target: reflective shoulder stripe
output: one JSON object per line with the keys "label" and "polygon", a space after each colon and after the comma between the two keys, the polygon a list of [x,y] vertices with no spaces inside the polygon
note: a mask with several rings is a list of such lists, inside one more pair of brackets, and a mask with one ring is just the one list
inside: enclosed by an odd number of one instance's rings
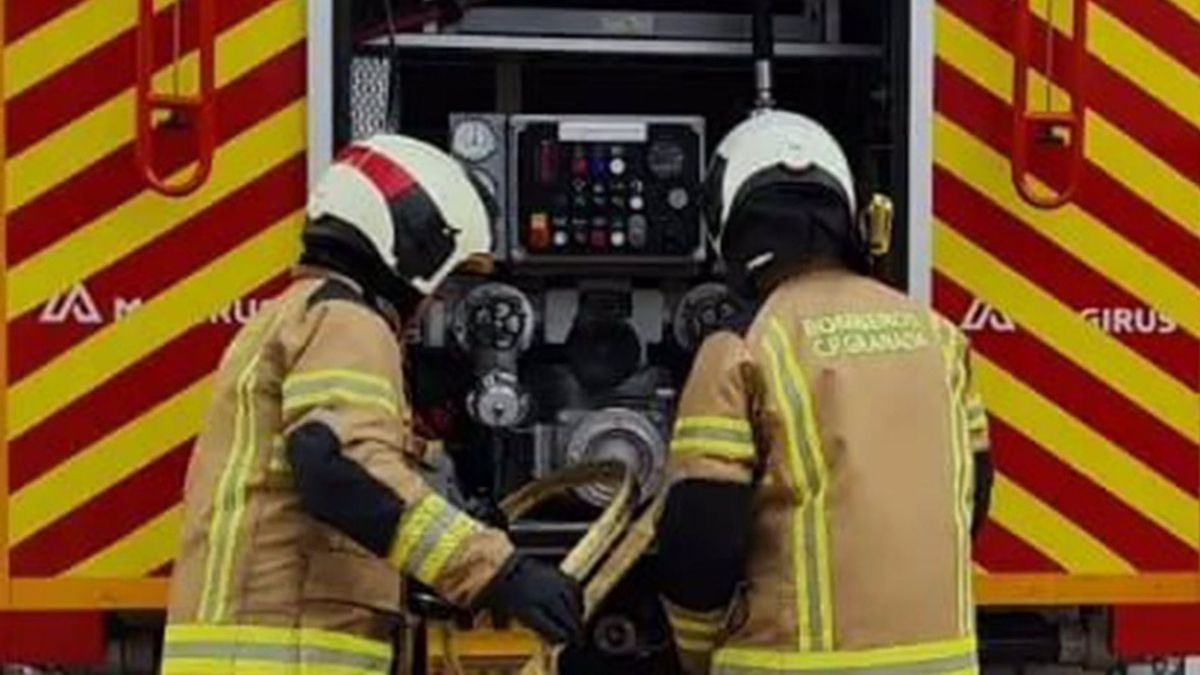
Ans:
{"label": "reflective shoulder stripe", "polygon": [[671,454],[676,457],[688,455],[706,455],[739,461],[746,460],[753,460],[756,456],[755,446],[751,444],[717,440],[689,439],[675,439],[671,445]]}
{"label": "reflective shoulder stripe", "polygon": [[750,424],[747,420],[732,417],[710,416],[683,416],[676,421],[676,433],[688,430],[712,430],[744,435],[745,439],[749,441],[752,432]]}
{"label": "reflective shoulder stripe", "polygon": [[282,628],[241,625],[211,625],[189,624],[168,626],[164,640],[162,672],[167,675],[190,673],[249,673],[269,675],[304,672],[339,673],[347,675],[385,675],[389,670],[393,652],[389,645],[344,634],[305,628]]}
{"label": "reflective shoulder stripe", "polygon": [[328,369],[295,374],[286,378],[282,386],[283,408],[285,412],[339,402],[377,406],[392,414],[399,414],[399,402],[395,386],[385,378],[370,374],[341,369]]}
{"label": "reflective shoulder stripe", "polygon": [[677,421],[670,451],[674,455],[707,455],[735,460],[753,460],[756,455],[753,436],[749,422],[742,419],[711,416],[686,416]]}
{"label": "reflective shoulder stripe", "polygon": [[973,637],[947,641],[891,647],[863,651],[794,652],[747,648],[727,648],[718,650],[714,656],[713,675],[749,675],[763,672],[802,673],[845,673],[849,675],[915,675],[978,672],[977,646]]}
{"label": "reflective shoulder stripe", "polygon": [[438,495],[431,493],[424,497],[402,517],[400,526],[388,558],[393,565],[429,585],[434,584],[455,552],[469,537],[483,530],[478,523],[455,508]]}

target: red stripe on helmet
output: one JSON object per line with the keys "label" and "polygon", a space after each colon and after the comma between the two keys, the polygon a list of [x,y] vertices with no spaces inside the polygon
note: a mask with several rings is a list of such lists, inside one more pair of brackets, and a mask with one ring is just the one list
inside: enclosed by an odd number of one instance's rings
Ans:
{"label": "red stripe on helmet", "polygon": [[396,197],[406,195],[414,189],[416,182],[409,172],[382,154],[362,145],[350,145],[338,156],[338,162],[353,167],[368,178],[384,196],[389,201]]}

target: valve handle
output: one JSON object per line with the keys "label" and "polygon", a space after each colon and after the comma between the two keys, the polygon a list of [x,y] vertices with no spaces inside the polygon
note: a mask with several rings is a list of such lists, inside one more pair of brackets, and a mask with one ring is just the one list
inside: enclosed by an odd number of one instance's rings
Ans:
{"label": "valve handle", "polygon": [[[1033,21],[1031,0],[1016,0],[1014,56],[1014,90],[1011,164],[1013,185],[1023,200],[1034,207],[1047,210],[1059,208],[1071,201],[1079,187],[1084,167],[1086,88],[1084,84],[1087,54],[1087,0],[1072,0],[1074,8],[1073,20],[1074,34],[1072,41],[1073,83],[1068,92],[1071,98],[1071,109],[1067,111],[1029,111],[1028,72],[1031,65]],[[1034,142],[1044,145],[1059,145],[1061,153],[1066,151],[1068,160],[1066,182],[1055,194],[1049,195],[1036,189],[1032,179],[1031,155]],[[1054,41],[1054,28],[1051,20],[1046,24],[1047,40]],[[1051,73],[1047,73],[1047,87],[1051,87]]]}
{"label": "valve handle", "polygon": [[[198,20],[199,87],[196,93],[190,94],[157,92],[154,88],[156,38],[154,0],[139,0],[139,12],[136,36],[136,141],[135,145],[136,159],[146,181],[153,190],[165,196],[182,197],[196,192],[211,175],[216,142],[215,97],[215,58],[216,6],[214,0],[197,0]],[[174,182],[158,173],[154,161],[156,152],[154,116],[156,112],[168,112],[172,118],[167,124],[178,122],[192,127],[197,155],[196,166],[185,180]],[[173,11],[182,12],[182,0],[178,0]],[[176,34],[176,45],[181,38]]]}

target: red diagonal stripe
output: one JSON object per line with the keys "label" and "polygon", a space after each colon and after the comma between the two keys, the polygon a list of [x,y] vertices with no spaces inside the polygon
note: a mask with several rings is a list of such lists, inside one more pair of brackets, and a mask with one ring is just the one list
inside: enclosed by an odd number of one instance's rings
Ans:
{"label": "red diagonal stripe", "polygon": [[114,544],[147,522],[163,513],[179,502],[192,442],[188,441],[134,474],[94,497],[59,520],[14,547],[11,552],[11,568],[14,575],[40,578],[58,575]]}
{"label": "red diagonal stripe", "polygon": [[[114,320],[111,310],[117,298],[149,301],[178,281],[191,275],[273,223],[302,207],[305,200],[305,156],[301,154],[270,169],[258,179],[138,250],[85,280],[84,286],[108,322]],[[9,324],[10,352],[10,382],[17,382],[82,341],[104,328],[106,324],[87,324],[76,322],[49,324],[42,321],[43,307],[35,307]]]}
{"label": "red diagonal stripe", "polygon": [[1113,495],[1061,461],[1017,430],[997,419],[992,419],[991,429],[995,460],[1000,471],[1087,532],[1139,570],[1158,572],[1195,571],[1200,564],[1200,556],[1195,550]]}
{"label": "red diagonal stripe", "polygon": [[[116,374],[12,441],[10,445],[10,480],[13,491],[17,490],[146,412],[215,370],[222,352],[237,328],[229,324],[204,322],[194,327],[126,369]],[[259,299],[272,297],[286,285],[289,275],[284,274],[260,286],[244,297]]]}
{"label": "red diagonal stripe", "polygon": [[[136,30],[130,29],[93,50],[69,66],[55,73],[24,91],[9,103],[7,120],[8,130],[9,154],[14,157],[49,134],[82,116],[113,97],[134,86]],[[216,5],[218,31],[224,31],[271,4],[272,0],[223,0]],[[172,29],[174,10],[164,9],[156,17],[156,64],[159,69],[174,60]],[[184,14],[182,21],[185,27],[180,52],[185,53],[195,49],[197,40],[193,28],[197,21],[197,0],[183,0]]]}
{"label": "red diagonal stripe", "polygon": [[[145,190],[145,181],[134,160],[134,151],[131,143],[115,151],[13,213],[9,220],[9,266],[13,267],[60,239]],[[305,49],[303,43],[297,43],[225,87],[218,94],[218,139],[222,144],[301,97],[305,91]],[[161,166],[168,173],[185,165],[191,155],[190,150],[177,134],[164,134],[160,146]]]}
{"label": "red diagonal stripe", "polygon": [[1097,4],[1121,20],[1196,74],[1200,74],[1200,24],[1184,11],[1164,0],[1092,0]]}
{"label": "red diagonal stripe", "polygon": [[1094,308],[1118,308],[1138,313],[1134,328],[1148,332],[1124,332],[1113,335],[1121,343],[1147,358],[1191,389],[1199,385],[1200,342],[1177,325],[1172,325],[1173,332],[1163,333],[1165,324],[1143,302],[1073,256],[1069,252],[1008,213],[953,174],[940,167],[934,167],[935,214],[955,230],[999,259],[1007,266],[1079,313]]}
{"label": "red diagonal stripe", "polygon": [[393,162],[385,156],[363,145],[350,145],[338,155],[338,162],[352,167],[369,179],[387,200],[410,192],[415,184],[413,177],[402,167]]}
{"label": "red diagonal stripe", "polygon": [[[1129,241],[1193,283],[1200,284],[1200,240],[1180,225],[1088,161],[1085,166],[1076,204]],[[938,59],[935,73],[935,94],[938,110],[1005,157],[1010,154],[1011,130],[1011,107],[972,81],[949,64]]]}
{"label": "red diagonal stripe", "polygon": [[[990,330],[971,332],[972,346],[980,353],[1077,419],[1127,452],[1189,494],[1200,493],[1200,447],[1171,428],[1027,332],[1000,333]],[[934,305],[946,316],[960,323],[976,298],[942,273],[934,272]],[[1194,361],[1200,364],[1200,354],[1193,352]]]}
{"label": "red diagonal stripe", "polygon": [[6,24],[4,34],[5,41],[10,45],[14,43],[27,34],[87,1],[88,0],[4,0]]}
{"label": "red diagonal stripe", "polygon": [[1015,573],[1062,573],[1065,569],[1040,551],[993,521],[987,521],[977,539],[974,550],[976,561],[989,572],[994,574]]}
{"label": "red diagonal stripe", "polygon": [[[1089,53],[1086,68],[1087,85],[1085,94],[1088,106],[1135,138],[1154,154],[1193,180],[1200,181],[1200,154],[1193,150],[1200,141],[1200,131],[1185,118],[1113,69],[1100,59]],[[941,0],[940,4],[997,44],[1009,49],[1012,39],[1012,16],[1011,5],[993,0]],[[1045,76],[1046,70],[1046,24],[1034,17],[1031,43],[1040,46],[1031,52],[1031,65]],[[1072,63],[1073,46],[1070,40],[1055,32],[1053,46],[1054,63],[1059,64]],[[1053,81],[1070,91],[1074,89],[1074,72],[1059,66],[1052,75]],[[1156,0],[1138,3],[1113,3],[1127,5],[1144,5]]]}

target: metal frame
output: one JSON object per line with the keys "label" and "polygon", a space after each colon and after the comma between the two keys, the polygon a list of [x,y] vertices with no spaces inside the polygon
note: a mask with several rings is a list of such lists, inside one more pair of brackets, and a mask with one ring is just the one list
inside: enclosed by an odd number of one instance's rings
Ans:
{"label": "metal frame", "polygon": [[[453,34],[517,35],[614,38],[705,39],[747,41],[751,38],[751,20],[749,15],[679,12],[614,11],[508,7],[502,8],[480,7],[467,12],[460,21],[445,31]],[[837,42],[831,36],[829,22],[837,19],[838,0],[802,0],[791,14],[777,17],[774,27],[779,40],[792,42]],[[810,17],[818,7],[824,10]]]}
{"label": "metal frame", "polygon": [[307,117],[308,132],[307,159],[308,184],[311,189],[332,161],[334,142],[334,106],[335,94],[332,74],[334,70],[334,2],[310,0],[307,4]]}
{"label": "metal frame", "polygon": [[910,30],[909,40],[908,183],[908,292],[913,297],[931,304],[932,297],[933,147],[932,129],[934,116],[933,86],[935,34],[934,29],[934,0],[918,0],[910,4],[909,26]]}
{"label": "metal frame", "polygon": [[[588,38],[497,35],[477,35],[442,33],[404,33],[396,36],[396,47],[407,50],[487,52],[502,53],[561,53],[674,57],[717,58],[738,58],[751,56],[751,47],[748,43],[729,41],[634,38]],[[879,57],[881,48],[874,45],[862,45],[784,42],[777,45],[776,54],[780,59],[831,58],[862,59]],[[386,40],[378,39],[369,43],[374,47],[387,47]]]}

